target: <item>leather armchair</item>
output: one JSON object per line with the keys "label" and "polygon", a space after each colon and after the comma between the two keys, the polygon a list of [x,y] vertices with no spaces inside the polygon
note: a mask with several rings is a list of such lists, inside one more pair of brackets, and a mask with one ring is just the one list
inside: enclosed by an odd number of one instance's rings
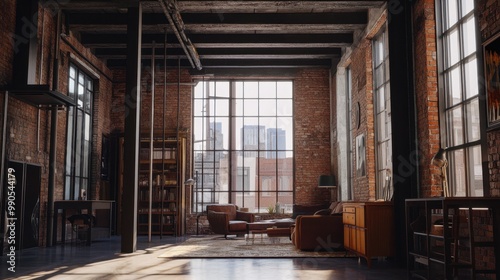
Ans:
{"label": "leather armchair", "polygon": [[210,229],[217,234],[223,234],[226,239],[228,235],[232,235],[245,234],[247,231],[247,223],[251,223],[254,222],[254,214],[251,213],[238,211],[238,207],[233,204],[215,204],[211,205],[207,205],[207,218],[209,222]]}
{"label": "leather armchair", "polygon": [[301,215],[296,218],[295,228],[293,229],[291,238],[293,243],[297,249],[308,251],[322,251],[343,248],[343,238],[344,234],[343,227],[342,214],[334,214],[332,215]]}

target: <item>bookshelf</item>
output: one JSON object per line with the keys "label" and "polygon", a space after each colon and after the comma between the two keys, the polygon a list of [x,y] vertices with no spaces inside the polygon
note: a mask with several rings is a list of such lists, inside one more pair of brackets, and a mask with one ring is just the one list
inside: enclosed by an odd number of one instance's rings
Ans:
{"label": "bookshelf", "polygon": [[180,134],[174,133],[164,135],[155,134],[152,140],[148,135],[141,135],[139,150],[138,217],[138,235],[148,235],[150,226],[152,235],[182,235],[184,226],[183,212],[184,206],[184,196],[183,180],[185,176],[186,148],[186,137],[185,133]]}
{"label": "bookshelf", "polygon": [[406,199],[406,216],[408,260],[408,279],[498,279],[497,269],[500,265],[498,254],[500,250],[500,241],[497,236],[500,229],[500,198],[484,197],[433,197],[435,198]]}

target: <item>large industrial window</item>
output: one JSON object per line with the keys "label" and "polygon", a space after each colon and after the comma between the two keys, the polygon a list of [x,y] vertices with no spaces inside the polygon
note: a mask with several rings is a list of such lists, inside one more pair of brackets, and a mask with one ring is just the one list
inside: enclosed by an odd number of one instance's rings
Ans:
{"label": "large industrial window", "polygon": [[375,120],[376,160],[376,199],[390,200],[392,196],[392,140],[391,121],[390,86],[389,63],[388,38],[388,34],[385,29],[373,39],[373,74],[374,96]]}
{"label": "large industrial window", "polygon": [[67,200],[87,200],[90,171],[90,149],[92,125],[93,80],[87,75],[71,63],[69,70],[68,93],[69,97],[73,98],[78,106],[68,107],[67,122],[67,138],[66,155],[65,178],[65,189],[64,198]]}
{"label": "large industrial window", "polygon": [[478,75],[476,21],[474,14],[474,1],[466,0],[440,0],[437,5],[438,18],[440,18],[438,32],[440,47],[439,67],[440,71],[440,106],[445,120],[441,124],[444,132],[442,136],[443,144],[447,149],[446,155],[449,161],[448,172],[449,184],[452,196],[483,196],[483,181],[480,136],[479,92]]}
{"label": "large industrial window", "polygon": [[193,196],[193,212],[203,212],[207,204],[220,203],[233,203],[254,212],[267,212],[271,211],[290,212],[293,198],[293,83],[289,81],[201,81],[194,87],[193,140],[194,176],[196,180]]}

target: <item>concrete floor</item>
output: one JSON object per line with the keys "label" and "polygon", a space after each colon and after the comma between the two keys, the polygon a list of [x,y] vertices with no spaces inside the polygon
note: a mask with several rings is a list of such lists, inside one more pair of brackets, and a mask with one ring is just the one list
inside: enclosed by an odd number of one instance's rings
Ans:
{"label": "concrete floor", "polygon": [[17,251],[15,273],[8,270],[7,258],[5,254],[2,255],[0,267],[0,279],[155,279],[173,279],[186,280],[190,279],[217,280],[236,279],[240,280],[295,279],[319,280],[324,279],[367,279],[377,280],[396,279],[407,279],[406,270],[394,267],[391,261],[379,260],[372,261],[372,268],[367,268],[365,261],[356,258],[304,259],[184,259],[170,260],[158,257],[166,247],[185,240],[181,237],[165,237],[161,239],[155,236],[150,244],[145,237],[138,237],[137,252],[130,254],[120,254],[120,237],[114,236],[109,240],[93,242],[91,246],[77,245],[59,245],[48,248],[34,248]]}

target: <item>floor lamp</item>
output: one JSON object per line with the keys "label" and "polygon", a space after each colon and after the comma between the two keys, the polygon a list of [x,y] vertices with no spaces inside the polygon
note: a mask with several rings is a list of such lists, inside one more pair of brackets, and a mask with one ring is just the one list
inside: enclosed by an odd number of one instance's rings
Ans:
{"label": "floor lamp", "polygon": [[[196,235],[192,235],[192,237],[202,237],[205,235],[199,235],[199,217],[205,215],[202,213],[198,213],[196,217]],[[192,186],[191,187],[197,183],[198,182],[194,179],[190,178],[183,183],[186,185]],[[192,192],[193,192],[192,188],[191,191]]]}
{"label": "floor lamp", "polygon": [[336,189],[335,179],[333,175],[320,175],[318,179],[318,188],[327,188],[331,189],[331,193],[330,202],[333,202],[334,200],[334,189]]}
{"label": "floor lamp", "polygon": [[438,152],[436,153],[432,159],[432,164],[436,166],[441,168],[442,185],[444,198],[445,197],[450,197],[450,193],[448,185],[447,176],[447,170],[448,162],[446,156],[446,149],[440,148]]}

